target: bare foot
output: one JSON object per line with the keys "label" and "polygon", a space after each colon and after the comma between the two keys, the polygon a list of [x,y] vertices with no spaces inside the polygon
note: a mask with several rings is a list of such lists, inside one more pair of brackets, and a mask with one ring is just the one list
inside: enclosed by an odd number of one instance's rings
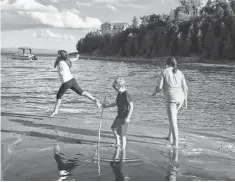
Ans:
{"label": "bare foot", "polygon": [[169,141],[170,139],[170,137],[168,135],[167,137],[163,137],[164,139]]}
{"label": "bare foot", "polygon": [[57,112],[52,112],[50,116],[51,117],[53,117],[59,113]]}
{"label": "bare foot", "polygon": [[121,157],[121,162],[126,162],[126,158],[124,156],[122,159]]}
{"label": "bare foot", "polygon": [[174,143],[172,144],[171,144],[173,148],[178,149],[179,147],[179,145]]}
{"label": "bare foot", "polygon": [[171,146],[174,142],[173,141],[173,139],[172,139],[168,136],[163,138],[168,141],[169,141],[169,142]]}

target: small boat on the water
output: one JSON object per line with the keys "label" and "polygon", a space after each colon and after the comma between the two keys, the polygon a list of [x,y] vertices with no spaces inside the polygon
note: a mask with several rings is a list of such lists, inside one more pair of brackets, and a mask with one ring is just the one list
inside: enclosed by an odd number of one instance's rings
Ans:
{"label": "small boat on the water", "polygon": [[32,50],[29,48],[18,48],[19,52],[18,50],[18,53],[12,55],[12,59],[23,60],[37,60],[36,56],[32,54]]}

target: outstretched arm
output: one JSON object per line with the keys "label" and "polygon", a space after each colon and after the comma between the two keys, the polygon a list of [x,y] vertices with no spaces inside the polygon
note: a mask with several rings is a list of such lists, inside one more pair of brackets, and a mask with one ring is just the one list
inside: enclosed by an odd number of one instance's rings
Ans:
{"label": "outstretched arm", "polygon": [[79,54],[77,52],[76,57],[72,57],[68,58],[72,61],[76,61],[79,57]]}
{"label": "outstretched arm", "polygon": [[116,102],[116,101],[110,104],[107,104],[103,103],[102,106],[104,108],[113,107],[117,105]]}
{"label": "outstretched arm", "polygon": [[158,79],[156,88],[155,89],[152,95],[153,96],[157,95],[155,94],[159,92],[163,89],[163,87],[164,81],[163,76],[162,74],[160,77],[160,79]]}

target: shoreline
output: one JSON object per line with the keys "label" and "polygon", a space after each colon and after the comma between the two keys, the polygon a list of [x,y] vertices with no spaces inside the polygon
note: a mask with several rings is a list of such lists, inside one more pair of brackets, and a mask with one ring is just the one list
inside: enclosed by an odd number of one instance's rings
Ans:
{"label": "shoreline", "polygon": [[[112,169],[108,161],[112,160],[113,153],[116,149],[108,147],[114,142],[112,131],[110,129],[110,120],[103,118],[101,134],[100,153],[101,160],[100,162],[101,180],[114,180],[115,176],[120,178],[120,170],[132,180],[136,181],[139,180],[159,180],[163,181],[168,177],[172,177],[180,181],[187,180],[235,180],[235,175],[232,169],[235,162],[235,154],[234,135],[228,136],[209,129],[206,131],[196,131],[192,129],[189,130],[180,128],[180,147],[176,155],[173,149],[164,138],[168,131],[168,124],[161,124],[156,127],[143,126],[132,124],[128,129],[126,158],[128,159],[124,164],[123,169]],[[80,165],[66,168],[66,165],[62,165],[64,170],[71,170],[71,177],[76,180],[97,180],[97,163],[93,161],[96,149],[99,125],[99,119],[90,120],[88,124],[86,119],[82,119],[77,122],[77,117],[64,118],[63,114],[50,118],[43,116],[26,114],[6,113],[2,113],[2,180],[55,180],[61,177],[58,167],[60,165],[53,157],[54,146],[59,144],[61,153],[68,160],[72,160]],[[176,168],[177,172],[173,176],[168,176],[168,172],[174,172]],[[179,166],[175,168],[171,163],[172,159]],[[137,158],[137,162],[132,161]]]}
{"label": "shoreline", "polygon": [[[179,67],[188,68],[186,67],[199,68],[213,68],[215,67],[223,69],[230,68],[235,69],[235,60],[233,61],[223,60],[218,60],[214,62],[211,61],[213,60],[209,60],[206,62],[199,62],[199,57],[195,56],[187,57],[180,57],[176,56],[176,59],[179,65]],[[107,61],[122,62],[131,63],[148,64],[152,64],[156,65],[161,66],[165,65],[165,61],[167,57],[150,58],[136,57],[125,57],[109,56],[89,55],[85,54],[81,54],[79,57],[79,59],[91,60],[100,60]]]}

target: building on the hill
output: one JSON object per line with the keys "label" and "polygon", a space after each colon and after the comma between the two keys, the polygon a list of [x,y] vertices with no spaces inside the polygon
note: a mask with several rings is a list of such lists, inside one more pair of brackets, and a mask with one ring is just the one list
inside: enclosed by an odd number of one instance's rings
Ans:
{"label": "building on the hill", "polygon": [[112,35],[120,32],[125,30],[129,25],[126,23],[110,23],[106,22],[102,24],[101,27],[101,32],[103,35],[106,34],[112,34]]}

